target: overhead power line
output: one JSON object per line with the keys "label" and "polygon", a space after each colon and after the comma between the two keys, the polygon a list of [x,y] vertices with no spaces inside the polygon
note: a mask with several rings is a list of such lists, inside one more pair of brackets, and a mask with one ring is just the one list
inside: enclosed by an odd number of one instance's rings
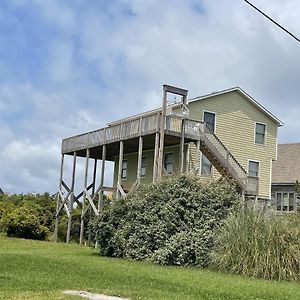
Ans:
{"label": "overhead power line", "polygon": [[300,39],[297,37],[292,33],[269,16],[254,5],[247,0],[242,0],[245,2],[261,14],[273,23],[284,31],[292,37],[297,41],[300,43]]}

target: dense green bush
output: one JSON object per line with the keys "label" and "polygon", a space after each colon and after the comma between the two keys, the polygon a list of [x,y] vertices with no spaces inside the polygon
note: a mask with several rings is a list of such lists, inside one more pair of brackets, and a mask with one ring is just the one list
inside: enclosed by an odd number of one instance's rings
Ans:
{"label": "dense green bush", "polygon": [[300,221],[299,214],[280,216],[273,215],[266,216],[259,212],[246,207],[243,211],[231,215],[218,230],[216,240],[215,248],[211,255],[212,259],[212,266],[222,271],[230,272],[259,278],[279,280],[296,280],[300,279]]}
{"label": "dense green bush", "polygon": [[137,260],[147,259],[162,264],[207,266],[208,262],[208,254],[213,244],[213,231],[216,225],[220,223],[232,211],[239,201],[239,197],[234,186],[227,182],[206,181],[202,182],[197,178],[181,177],[168,179],[156,184],[146,185],[141,186],[137,191],[127,196],[125,200],[121,200],[106,208],[94,225],[94,232],[97,237],[102,255],[118,257],[125,257]]}
{"label": "dense green bush", "polygon": [[46,193],[42,195],[38,194],[16,195],[0,195],[0,230],[8,236],[32,239],[40,239],[42,240],[48,238],[53,229],[56,206],[54,197]]}

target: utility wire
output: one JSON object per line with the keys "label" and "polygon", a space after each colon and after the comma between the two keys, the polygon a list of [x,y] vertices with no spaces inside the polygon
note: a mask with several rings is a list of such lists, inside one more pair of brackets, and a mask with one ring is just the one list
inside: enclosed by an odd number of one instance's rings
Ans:
{"label": "utility wire", "polygon": [[297,37],[292,33],[281,25],[266,14],[262,11],[247,0],[242,0],[245,2],[260,13],[261,14],[268,19],[273,23],[276,25],[300,43],[300,39]]}

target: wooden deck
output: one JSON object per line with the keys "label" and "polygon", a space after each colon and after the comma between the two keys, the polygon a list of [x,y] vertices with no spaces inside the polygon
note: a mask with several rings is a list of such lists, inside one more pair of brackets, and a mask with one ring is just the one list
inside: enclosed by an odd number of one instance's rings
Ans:
{"label": "wooden deck", "polygon": [[[143,150],[154,149],[155,141],[155,133],[159,132],[160,116],[159,112],[154,114],[138,118],[119,124],[107,127],[68,138],[62,141],[62,154],[67,154],[72,155],[76,150],[76,155],[85,157],[86,153],[86,149],[90,149],[90,158],[96,158],[101,159],[102,153],[102,146],[106,145],[107,160],[113,160],[115,155],[119,154],[119,142],[124,141],[124,153],[138,152],[138,140],[141,135],[143,138]],[[257,178],[248,178],[246,170],[240,164],[226,147],[213,132],[212,133],[205,123],[188,119],[184,119],[184,137],[186,143],[200,141],[200,149],[205,156],[209,159],[214,166],[221,174],[229,176],[237,182],[239,186],[249,194],[257,194]],[[180,143],[182,124],[182,119],[176,116],[167,116],[165,128],[165,139],[164,146],[176,145]]]}

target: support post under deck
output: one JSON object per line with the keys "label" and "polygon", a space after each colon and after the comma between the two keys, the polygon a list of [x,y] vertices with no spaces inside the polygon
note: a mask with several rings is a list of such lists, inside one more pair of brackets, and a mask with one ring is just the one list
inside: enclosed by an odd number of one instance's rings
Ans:
{"label": "support post under deck", "polygon": [[100,191],[98,205],[98,212],[102,211],[103,210],[104,202],[103,204],[104,193],[103,189],[104,181],[105,168],[106,156],[106,146],[104,143],[102,150],[102,162],[101,166],[100,183]]}
{"label": "support post under deck", "polygon": [[[57,241],[58,239],[58,235],[59,217],[59,208],[61,203],[61,199],[59,193],[57,195],[57,202],[56,217],[55,224],[54,237],[54,241]],[[60,170],[59,187],[59,191],[61,191],[62,187],[63,174],[64,160],[64,154],[62,154],[61,157],[61,166]]]}
{"label": "support post under deck", "polygon": [[196,164],[197,168],[195,176],[196,175],[200,175],[200,154],[201,156],[200,151],[200,139],[199,139],[196,144]]}
{"label": "support post under deck", "polygon": [[[181,133],[180,148],[179,159],[180,173],[181,175],[184,171],[184,160],[185,162],[184,156],[184,152],[185,134],[185,125],[186,121],[183,117],[181,124]],[[185,95],[183,95],[183,99],[182,102],[185,107],[187,103],[187,96]]]}
{"label": "support post under deck", "polygon": [[122,140],[120,141],[119,156],[119,161],[118,170],[117,191],[117,199],[118,201],[121,197],[121,193],[119,189],[121,187],[122,177],[122,169],[123,159],[123,155],[124,145]]}
{"label": "support post under deck", "polygon": [[68,224],[66,240],[66,244],[70,242],[70,238],[72,221],[72,216],[74,197],[74,192],[75,180],[76,162],[76,150],[73,155],[73,165],[72,174],[71,191],[69,201],[69,209]]}
{"label": "support post under deck", "polygon": [[140,185],[141,177],[141,165],[142,159],[143,143],[143,139],[141,135],[139,138],[138,158],[137,167],[137,185]]}
{"label": "support post under deck", "polygon": [[88,174],[89,158],[90,153],[88,147],[86,150],[86,160],[85,167],[84,184],[83,196],[82,209],[81,219],[80,234],[80,244],[84,243],[83,242],[84,232],[84,219],[85,203],[86,199],[87,181]]}

